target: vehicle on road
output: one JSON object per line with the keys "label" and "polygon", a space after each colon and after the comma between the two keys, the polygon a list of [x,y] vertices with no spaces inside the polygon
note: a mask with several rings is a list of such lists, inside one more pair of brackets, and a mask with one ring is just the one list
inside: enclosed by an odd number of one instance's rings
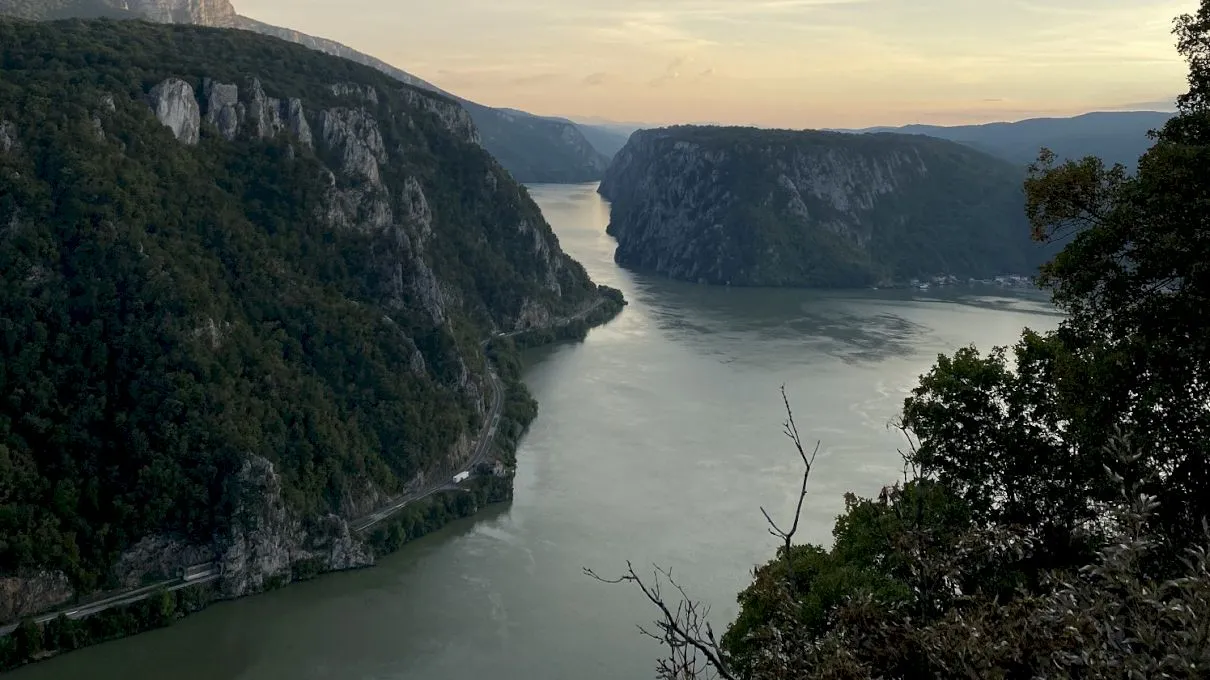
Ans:
{"label": "vehicle on road", "polygon": [[468,471],[464,471],[457,474],[453,477],[454,484],[460,483],[465,480],[469,478],[470,474]]}

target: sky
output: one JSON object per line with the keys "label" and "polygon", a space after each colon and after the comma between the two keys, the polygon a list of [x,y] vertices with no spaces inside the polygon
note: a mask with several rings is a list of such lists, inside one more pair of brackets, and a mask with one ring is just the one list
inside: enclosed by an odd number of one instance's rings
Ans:
{"label": "sky", "polygon": [[1197,9],[1198,0],[403,0],[233,0],[240,14],[338,41],[377,57],[460,96],[486,105],[511,107],[538,114],[652,124],[704,122],[794,128],[857,127],[914,123],[961,124],[1117,109],[1169,109],[1174,96],[1185,91],[1185,65],[1173,46],[1172,18]]}

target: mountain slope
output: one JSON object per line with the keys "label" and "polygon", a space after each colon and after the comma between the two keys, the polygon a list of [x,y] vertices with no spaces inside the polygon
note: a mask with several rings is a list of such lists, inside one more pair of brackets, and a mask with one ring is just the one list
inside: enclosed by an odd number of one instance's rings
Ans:
{"label": "mountain slope", "polygon": [[621,264],[681,279],[706,283],[751,286],[840,286],[891,285],[916,277],[947,275],[971,277],[1032,273],[1044,256],[1031,242],[1023,210],[1022,171],[1003,161],[954,143],[925,137],[886,134],[852,135],[840,133],[683,126],[635,132],[611,165],[598,191],[613,203],[609,231],[619,242],[614,258]]}
{"label": "mountain slope", "polygon": [[[373,549],[350,531],[349,520],[467,464],[495,393],[481,344],[495,332],[541,327],[611,303],[566,254],[526,192],[479,146],[473,123],[457,103],[351,62],[249,32],[127,21],[0,22],[0,409],[0,619],[23,616],[101,589],[128,587],[172,575],[197,561],[222,564],[220,591],[234,597],[315,572],[372,564]],[[511,487],[506,458],[495,476],[475,478],[460,504],[507,496]],[[504,416],[520,421],[512,402],[527,402],[519,383],[510,384]]]}
{"label": "mountain slope", "polygon": [[581,131],[591,144],[602,154],[610,160],[624,147],[634,129],[623,129],[609,126],[577,123]]}
{"label": "mountain slope", "polygon": [[1036,160],[1040,148],[1045,147],[1053,151],[1062,159],[1076,159],[1091,155],[1132,168],[1137,164],[1138,158],[1153,144],[1147,136],[1148,131],[1161,128],[1173,113],[1143,112],[1096,112],[1068,118],[1038,118],[1019,121],[960,126],[911,125],[900,127],[877,127],[849,132],[893,132],[905,134],[920,134],[962,143],[995,155],[1020,165],[1025,165]]}
{"label": "mountain slope", "polygon": [[[17,0],[0,0],[0,14],[35,20],[75,17],[89,18],[98,16],[136,18],[165,23],[187,23],[207,26],[239,28],[276,37],[375,68],[405,83],[445,94],[440,88],[376,58],[334,41],[267,24],[238,14],[228,0]],[[580,128],[569,121],[558,121],[521,112],[484,106],[459,98],[482,131],[482,143],[520,182],[586,182],[600,179],[609,160],[588,142]]]}

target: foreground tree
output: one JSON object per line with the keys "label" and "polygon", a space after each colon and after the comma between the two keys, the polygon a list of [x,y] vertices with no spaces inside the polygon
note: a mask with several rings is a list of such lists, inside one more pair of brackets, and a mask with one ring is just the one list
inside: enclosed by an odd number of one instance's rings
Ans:
{"label": "foreground tree", "polygon": [[[1210,579],[1205,522],[1210,513],[1210,198],[1210,0],[1203,0],[1197,13],[1176,19],[1177,48],[1189,63],[1189,90],[1134,172],[1091,158],[1061,163],[1044,149],[1026,181],[1027,211],[1036,239],[1065,245],[1038,279],[1066,315],[1058,330],[1044,335],[1026,330],[1016,347],[982,354],[972,347],[941,358],[905,402],[901,426],[912,444],[905,455],[906,478],[874,500],[848,497],[830,549],[792,543],[798,517],[785,532],[769,519],[779,552],[740,596],[742,613],[723,637],[716,638],[703,607],[690,601],[665,573],[642,579],[632,568],[621,580],[638,584],[661,612],[654,636],[671,652],[660,670],[660,678],[885,678],[1206,677],[1210,664]],[[805,498],[813,459],[805,455],[787,403],[787,431],[805,463],[801,498]]]}

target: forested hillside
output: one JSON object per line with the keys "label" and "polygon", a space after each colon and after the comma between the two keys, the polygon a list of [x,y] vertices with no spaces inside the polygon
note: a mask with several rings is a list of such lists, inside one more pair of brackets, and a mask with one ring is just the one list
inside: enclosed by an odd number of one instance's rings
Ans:
{"label": "forested hillside", "polygon": [[737,286],[851,287],[900,285],[914,278],[945,276],[985,278],[1007,274],[1032,274],[1045,258],[1046,249],[1029,241],[1020,186],[1025,172],[999,159],[952,142],[924,137],[892,134],[850,135],[843,133],[701,126],[679,126],[635,132],[614,159],[599,190],[613,204],[608,232],[617,239],[616,261],[625,265],[690,281]]}
{"label": "forested hillside", "polygon": [[[363,565],[373,559],[346,524],[394,494],[464,461],[492,395],[481,343],[494,332],[543,327],[597,304],[601,294],[580,265],[566,256],[529,195],[476,142],[477,132],[464,110],[443,96],[406,86],[376,70],[272,38],[239,31],[107,20],[40,23],[0,20],[0,582],[7,594],[5,617],[28,614],[104,587],[130,585],[191,560],[214,559],[224,564],[224,591],[237,596],[289,575],[300,560],[324,569]],[[134,560],[155,545],[154,568]]]}

